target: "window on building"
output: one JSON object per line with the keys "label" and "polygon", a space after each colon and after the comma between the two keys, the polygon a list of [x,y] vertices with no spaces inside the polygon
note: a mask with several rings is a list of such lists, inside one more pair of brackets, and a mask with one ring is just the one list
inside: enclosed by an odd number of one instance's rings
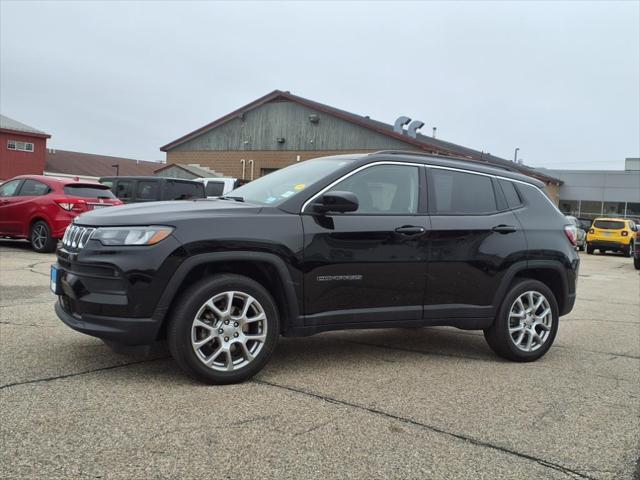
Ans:
{"label": "window on building", "polygon": [[454,214],[469,215],[491,213],[497,211],[496,200],[491,177],[461,172],[433,169],[430,175],[430,190],[433,194],[429,199],[433,202],[432,211],[438,214]]}
{"label": "window on building", "polygon": [[560,211],[566,215],[570,215],[577,216],[579,215],[579,201],[575,200],[565,200],[561,199],[559,202],[559,207]]}
{"label": "window on building", "polygon": [[602,215],[602,202],[598,201],[591,201],[583,200],[580,204],[580,216],[583,217],[593,218]]}
{"label": "window on building", "polygon": [[277,168],[261,168],[260,171],[260,175],[263,176],[268,175],[266,174],[272,173],[278,170]]}
{"label": "window on building", "polygon": [[41,182],[35,180],[27,179],[23,184],[19,192],[19,196],[40,196],[49,193],[50,189],[47,185]]}
{"label": "window on building", "polygon": [[33,152],[34,150],[34,144],[29,142],[24,142],[13,140],[8,140],[7,144],[7,148],[10,150],[22,151],[29,152]]}
{"label": "window on building", "polygon": [[624,216],[625,210],[625,202],[604,202],[603,207],[603,215],[610,216]]}
{"label": "window on building", "polygon": [[418,167],[408,166],[382,165],[367,168],[347,178],[334,186],[330,191],[345,191],[354,193],[358,198],[359,206],[355,214],[409,214],[416,213],[418,206],[419,174]]}
{"label": "window on building", "polygon": [[630,202],[626,204],[626,209],[627,207],[626,213],[627,217],[629,217],[640,218],[640,203],[632,203]]}

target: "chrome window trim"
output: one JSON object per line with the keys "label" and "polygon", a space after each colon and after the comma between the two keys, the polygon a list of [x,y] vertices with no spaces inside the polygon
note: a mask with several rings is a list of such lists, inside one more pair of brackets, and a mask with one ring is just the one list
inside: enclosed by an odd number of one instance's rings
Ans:
{"label": "chrome window trim", "polygon": [[534,184],[524,181],[510,178],[495,174],[491,174],[469,170],[462,168],[448,167],[423,163],[388,161],[378,161],[360,167],[344,175],[321,190],[308,199],[302,206],[300,213],[304,214],[307,207],[311,203],[318,197],[342,181],[359,172],[367,168],[380,165],[396,165],[413,166],[436,169],[453,171],[472,174],[509,181],[522,184],[533,188],[540,192],[549,203],[560,213],[559,209],[544,192]]}

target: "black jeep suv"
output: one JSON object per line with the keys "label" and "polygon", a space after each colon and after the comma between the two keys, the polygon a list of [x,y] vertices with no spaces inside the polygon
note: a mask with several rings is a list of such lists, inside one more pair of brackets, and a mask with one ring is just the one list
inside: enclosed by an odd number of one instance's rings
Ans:
{"label": "black jeep suv", "polygon": [[482,329],[490,346],[498,355],[516,361],[533,361],[544,355],[555,339],[559,318],[574,306],[579,259],[575,250],[575,229],[546,196],[539,181],[498,167],[407,152],[386,151],[377,153],[326,157],[302,162],[260,178],[221,198],[139,204],[84,213],[68,228],[52,268],[51,287],[59,297],[55,310],[60,319],[73,329],[102,338],[112,346],[148,345],[166,337],[172,356],[183,369],[205,383],[231,383],[247,379],[264,367],[280,336],[304,336],[328,330],[446,325],[466,329]]}

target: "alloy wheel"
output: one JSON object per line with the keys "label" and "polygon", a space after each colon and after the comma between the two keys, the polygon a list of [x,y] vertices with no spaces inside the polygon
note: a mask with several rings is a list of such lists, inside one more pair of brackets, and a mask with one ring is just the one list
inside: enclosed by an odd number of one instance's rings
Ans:
{"label": "alloy wheel", "polygon": [[261,351],[265,344],[267,331],[267,317],[261,304],[253,297],[246,293],[238,291],[228,291],[214,296],[201,306],[194,318],[191,330],[191,341],[193,349],[197,357],[205,366],[214,370],[227,372],[239,370],[252,362]]}
{"label": "alloy wheel", "polygon": [[46,226],[39,222],[33,229],[32,234],[32,238],[31,238],[33,246],[37,249],[43,249],[47,241],[48,237],[48,232]]}
{"label": "alloy wheel", "polygon": [[551,307],[547,299],[542,293],[535,291],[527,291],[522,294],[515,300],[510,309],[509,314],[509,335],[514,345],[519,349],[526,352],[532,352],[538,350],[546,341],[549,337],[553,320],[553,316]]}

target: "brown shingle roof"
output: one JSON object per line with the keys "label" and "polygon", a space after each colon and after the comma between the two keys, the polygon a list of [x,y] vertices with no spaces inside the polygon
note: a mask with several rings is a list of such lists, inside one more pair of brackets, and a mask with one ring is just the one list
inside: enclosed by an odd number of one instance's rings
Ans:
{"label": "brown shingle roof", "polygon": [[525,165],[515,163],[505,159],[483,152],[449,142],[419,134],[414,139],[406,134],[395,132],[392,125],[378,121],[292,94],[287,91],[276,90],[220,118],[161,147],[160,150],[165,152],[219,126],[224,124],[243,113],[254,109],[266,103],[279,99],[284,99],[333,116],[415,146],[423,150],[481,162],[498,164],[511,170],[519,172],[547,182],[562,184],[562,181]]}
{"label": "brown shingle roof", "polygon": [[125,158],[54,149],[51,149],[47,151],[45,171],[51,173],[98,177],[115,175],[115,169],[112,165],[119,164],[119,175],[124,176],[134,176],[153,175],[154,171],[164,164],[157,162],[143,161]]}

